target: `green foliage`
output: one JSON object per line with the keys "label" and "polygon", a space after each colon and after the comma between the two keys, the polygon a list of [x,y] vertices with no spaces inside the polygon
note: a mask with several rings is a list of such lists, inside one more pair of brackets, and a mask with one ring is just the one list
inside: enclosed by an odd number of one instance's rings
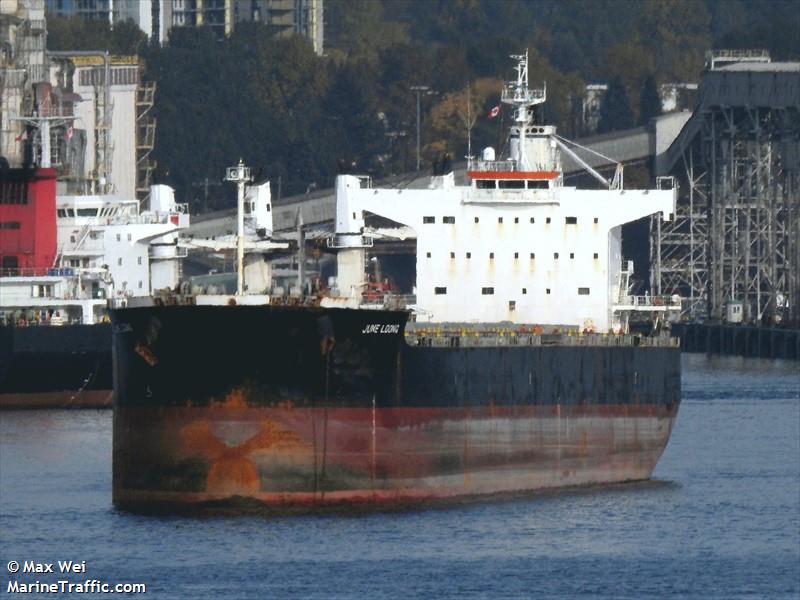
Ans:
{"label": "green foliage", "polygon": [[800,59],[800,9],[796,0],[771,0],[767,2],[760,0],[729,0],[725,2],[708,2],[713,31],[713,48],[749,49],[756,48],[767,49],[774,60],[786,61]]}
{"label": "green foliage", "polygon": [[[239,27],[228,40],[218,41],[209,29],[189,29],[173,30],[169,47],[151,50],[147,57],[147,76],[159,82],[155,112],[158,122],[155,157],[159,166],[156,176],[177,188],[185,200],[193,201],[207,177],[218,180],[225,168],[240,158],[252,166],[259,179],[280,180],[283,195],[305,191],[311,183],[331,181],[336,155],[321,154],[320,133],[329,131],[323,118],[324,98],[328,88],[328,70],[306,41],[299,37],[275,39],[267,27],[255,24]],[[231,190],[223,192],[225,200],[232,201]]]}
{"label": "green foliage", "polygon": [[625,88],[622,82],[619,78],[615,78],[609,84],[608,89],[603,98],[600,110],[600,115],[597,129],[598,133],[604,133],[617,130],[621,130],[630,128],[634,126],[634,122],[633,115]]}
{"label": "green foliage", "polygon": [[359,61],[376,62],[380,51],[388,47],[407,42],[406,26],[397,21],[385,19],[383,3],[373,0],[340,0],[325,5],[325,12],[328,25],[326,32],[327,42],[334,50],[333,54],[343,60],[353,58]]}
{"label": "green foliage", "polygon": [[704,51],[713,47],[766,47],[777,60],[800,59],[800,13],[794,0],[380,0],[325,0],[326,56],[318,57],[301,37],[277,38],[265,25],[238,23],[231,38],[220,41],[207,29],[173,29],[168,46],[147,45],[146,36],[131,22],[114,24],[48,16],[48,48],[56,50],[106,49],[115,54],[140,54],[146,61],[146,77],[158,82],[154,114],[158,120],[155,157],[160,181],[174,185],[181,200],[194,202],[193,211],[233,205],[233,187],[219,184],[224,169],[243,157],[259,179],[270,178],[284,196],[332,184],[339,158],[377,176],[413,169],[416,132],[416,98],[411,86],[428,85],[436,94],[423,97],[421,107],[423,153],[429,161],[446,149],[457,159],[466,152],[465,91],[470,85],[473,153],[485,144],[503,148],[507,116],[488,121],[485,113],[500,100],[496,89],[480,80],[513,78],[513,63],[508,57],[529,48],[531,84],[547,81],[548,101],[536,117],[570,134],[575,101],[583,95],[585,82],[611,82],[602,110],[600,129],[610,131],[645,122],[660,111],[655,81],[698,82]]}
{"label": "green foliage", "polygon": [[147,36],[131,19],[115,24],[113,30],[108,22],[99,20],[88,21],[76,16],[68,18],[47,15],[48,38],[47,43],[49,50],[58,51],[81,50],[106,50],[115,55],[136,55],[147,45]]}
{"label": "green foliage", "polygon": [[639,125],[645,125],[653,118],[662,113],[660,97],[655,79],[653,75],[648,75],[645,79],[641,89],[640,102],[640,112]]}

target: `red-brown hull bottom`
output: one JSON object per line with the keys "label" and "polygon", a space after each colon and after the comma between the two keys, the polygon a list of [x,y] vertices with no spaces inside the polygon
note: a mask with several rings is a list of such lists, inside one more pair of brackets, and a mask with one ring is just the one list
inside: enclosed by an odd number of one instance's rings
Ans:
{"label": "red-brown hull bottom", "polygon": [[8,393],[0,394],[0,410],[68,408],[88,408],[92,409],[103,408],[111,408],[113,403],[113,390],[86,390],[79,392],[74,390],[62,391],[27,393]]}
{"label": "red-brown hull bottom", "polygon": [[458,408],[248,408],[234,399],[214,407],[117,408],[115,412],[114,501],[118,507],[134,509],[228,503],[279,511],[339,507],[390,507],[566,487],[648,480],[667,442],[678,407],[634,405]]}

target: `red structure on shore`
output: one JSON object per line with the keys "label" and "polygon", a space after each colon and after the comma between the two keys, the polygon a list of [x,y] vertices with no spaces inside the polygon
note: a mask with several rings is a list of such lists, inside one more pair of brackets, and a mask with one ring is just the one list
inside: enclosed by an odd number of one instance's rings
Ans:
{"label": "red structure on shore", "polygon": [[53,266],[57,248],[56,210],[55,206],[56,170],[51,168],[38,168],[34,169],[11,169],[0,171],[0,268],[4,274],[11,275],[28,271],[46,269]]}

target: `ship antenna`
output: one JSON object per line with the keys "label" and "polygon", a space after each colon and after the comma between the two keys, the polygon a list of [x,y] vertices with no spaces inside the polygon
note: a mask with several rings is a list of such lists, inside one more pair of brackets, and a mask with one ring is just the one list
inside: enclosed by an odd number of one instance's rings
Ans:
{"label": "ship antenna", "polygon": [[468,155],[467,157],[468,161],[472,159],[471,146],[471,131],[472,127],[471,110],[471,92],[470,94],[471,85],[468,81],[467,90],[467,119],[468,141]]}
{"label": "ship antenna", "polygon": [[546,98],[546,88],[528,89],[528,50],[526,49],[524,54],[510,56],[518,62],[515,68],[517,74],[516,81],[509,82],[503,89],[501,101],[513,107],[514,121],[519,137],[519,154],[517,160],[517,170],[525,170],[529,168],[526,155],[526,146],[525,139],[526,127],[531,121],[531,114],[530,107],[545,102]]}
{"label": "ship antenna", "polygon": [[471,131],[478,117],[477,114],[474,118],[471,114],[471,82],[468,82],[467,87],[467,106],[466,117],[462,112],[460,108],[457,109],[457,113],[464,125],[467,131],[468,150],[468,154],[466,157],[468,161],[472,161],[471,142]]}

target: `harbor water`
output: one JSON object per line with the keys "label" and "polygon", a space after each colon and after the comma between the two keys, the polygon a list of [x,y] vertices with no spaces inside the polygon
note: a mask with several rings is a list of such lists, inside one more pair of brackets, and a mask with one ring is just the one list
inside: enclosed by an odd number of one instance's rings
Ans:
{"label": "harbor water", "polygon": [[[0,597],[13,597],[9,586],[71,582],[144,583],[147,598],[565,598],[588,597],[639,598],[800,598],[800,372],[797,362],[683,355],[683,401],[672,437],[651,482],[532,495],[527,497],[433,509],[356,515],[324,515],[269,518],[254,516],[145,516],[116,511],[111,504],[112,411],[11,411],[0,413]],[[54,565],[54,573],[23,572],[26,561]],[[80,564],[78,573],[60,574],[58,560]],[[40,589],[27,597],[68,597],[73,594],[42,593]]]}

